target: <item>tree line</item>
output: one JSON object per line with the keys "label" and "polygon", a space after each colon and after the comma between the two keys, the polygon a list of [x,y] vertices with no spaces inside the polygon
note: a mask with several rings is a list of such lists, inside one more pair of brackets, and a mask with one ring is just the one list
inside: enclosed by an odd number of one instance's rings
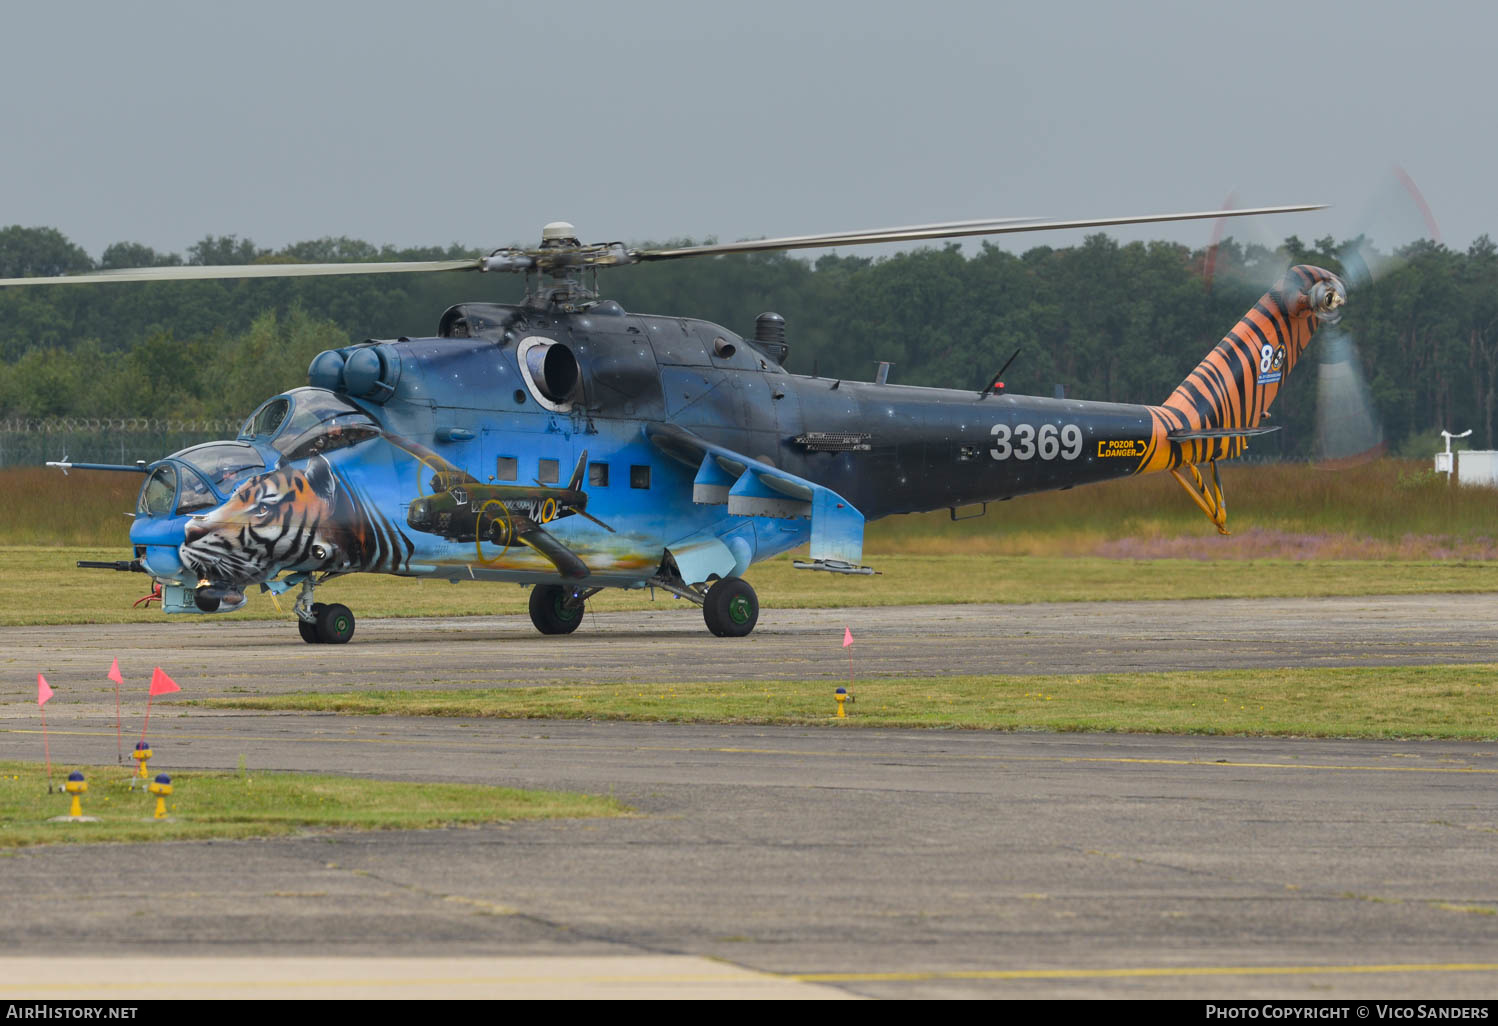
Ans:
{"label": "tree line", "polygon": [[[631,311],[703,317],[750,336],[757,314],[772,309],[786,317],[792,372],[870,379],[879,360],[892,362],[891,382],[979,389],[1012,353],[1021,352],[1004,377],[1011,392],[1130,402],[1160,402],[1288,265],[1308,261],[1341,273],[1348,242],[1289,238],[1275,250],[1225,240],[1211,251],[1164,242],[1122,244],[1095,234],[1068,248],[1036,247],[1018,255],[995,246],[924,248],[877,258],[831,255],[812,261],[786,254],[752,254],[642,265],[601,274],[602,291]],[[304,383],[306,366],[316,352],[365,338],[431,335],[444,308],[462,300],[518,301],[524,286],[518,276],[455,274],[153,283],[0,289],[0,417],[237,417],[278,391]],[[1498,247],[1485,235],[1463,252],[1422,241],[1388,254],[1385,274],[1354,292],[1341,326],[1353,339],[1386,435],[1393,446],[1424,454],[1438,430],[1474,428],[1473,446],[1498,449]],[[311,240],[271,252],[236,236],[208,237],[178,255],[135,243],[115,243],[96,260],[53,228],[0,228],[0,277],[73,273],[102,268],[188,264],[450,259],[478,255],[462,245],[399,249],[346,238]],[[1277,401],[1274,420],[1285,429],[1255,444],[1255,453],[1298,457],[1310,454],[1316,399],[1315,360],[1308,358]]]}

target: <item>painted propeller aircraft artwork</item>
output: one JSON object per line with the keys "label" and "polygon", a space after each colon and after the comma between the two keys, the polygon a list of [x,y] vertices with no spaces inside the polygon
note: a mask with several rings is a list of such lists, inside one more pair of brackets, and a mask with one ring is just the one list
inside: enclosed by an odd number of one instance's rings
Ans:
{"label": "painted propeller aircraft artwork", "polygon": [[1319,326],[1338,317],[1347,291],[1332,273],[1304,265],[1289,270],[1159,406],[1010,395],[997,380],[980,391],[916,387],[790,374],[785,320],[761,314],[751,339],[699,318],[631,313],[595,291],[599,268],[722,253],[826,247],[1317,209],[1284,207],[1062,222],[1016,219],[959,222],[663,250],[582,244],[565,222],[546,226],[538,249],[502,249],[476,261],[156,268],[69,277],[4,279],[0,287],[216,277],[409,272],[507,271],[526,274],[527,292],[519,304],[463,303],[445,312],[433,337],[370,340],[321,353],[310,363],[307,384],[270,398],[248,416],[236,439],[200,444],[141,467],[75,463],[63,466],[144,473],[125,561],[86,564],[150,575],[168,613],[210,613],[240,608],[254,591],[298,592],[293,611],[305,642],[338,644],[352,637],[355,617],[345,606],[315,602],[315,587],[335,576],[360,573],[531,584],[531,620],[545,634],[575,631],[587,600],[604,588],[660,588],[698,604],[713,635],[747,636],[760,615],[757,596],[743,575],[752,564],[807,546],[799,569],[862,575],[864,524],[882,516],[972,505],[1142,473],[1171,472],[1224,534],[1226,513],[1215,463],[1243,454]]}

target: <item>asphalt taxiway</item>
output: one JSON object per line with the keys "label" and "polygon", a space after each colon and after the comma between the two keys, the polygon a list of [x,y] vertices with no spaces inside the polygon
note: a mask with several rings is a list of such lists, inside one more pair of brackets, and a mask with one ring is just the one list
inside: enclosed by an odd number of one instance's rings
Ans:
{"label": "asphalt taxiway", "polygon": [[[119,974],[122,955],[159,957],[164,972],[126,992],[141,997],[236,983],[262,993],[497,994],[745,994],[831,996],[1494,998],[1498,985],[1498,745],[1479,744],[374,718],[191,710],[160,702],[151,730],[163,768],[311,769],[410,780],[457,780],[611,793],[639,811],[634,817],[415,832],[335,833],[269,840],[29,848],[0,861],[0,997],[37,996],[47,982],[27,959],[63,956]],[[1114,668],[1217,656],[1212,665],[1347,665],[1350,661],[1487,662],[1498,640],[1496,604],[1486,597],[1425,596],[1418,599],[1270,600],[1236,603],[1121,603],[767,614],[764,631],[736,643],[708,637],[692,622],[596,618],[571,639],[534,639],[525,620],[362,624],[355,644],[330,650],[287,641],[284,625],[224,624],[224,634],[161,628],[8,629],[0,634],[4,674],[0,758],[37,758],[33,666],[64,686],[121,641],[127,674],[152,650],[170,663],[190,694],[356,686],[356,680],[426,686],[570,679],[840,676],[842,623],[851,623],[867,673],[1017,671],[1034,661]],[[109,762],[115,750],[112,702],[60,689],[49,709],[54,761]],[[304,960],[303,979],[287,981],[284,960]]]}
{"label": "asphalt taxiway", "polygon": [[619,681],[695,681],[847,678],[848,665],[842,642],[845,625],[855,636],[855,672],[862,676],[1079,673],[1301,666],[1498,662],[1498,595],[1419,595],[1340,598],[1060,603],[791,610],[765,609],[752,636],[720,640],[708,634],[697,609],[667,599],[659,611],[589,614],[576,633],[563,637],[540,636],[525,616],[360,621],[352,644],[336,647],[302,644],[291,622],[218,622],[198,617],[120,625],[0,628],[0,703],[21,703],[34,695],[36,671],[69,690],[69,701],[114,694],[102,674],[115,656],[127,674],[146,675],[159,663],[200,697],[373,687],[413,689]]}

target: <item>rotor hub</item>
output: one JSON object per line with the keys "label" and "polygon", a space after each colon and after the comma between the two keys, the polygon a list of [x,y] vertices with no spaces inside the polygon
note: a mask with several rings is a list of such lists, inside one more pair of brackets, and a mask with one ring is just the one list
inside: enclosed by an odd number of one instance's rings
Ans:
{"label": "rotor hub", "polygon": [[543,226],[541,236],[541,248],[550,248],[566,246],[581,246],[574,224],[563,221],[554,221]]}

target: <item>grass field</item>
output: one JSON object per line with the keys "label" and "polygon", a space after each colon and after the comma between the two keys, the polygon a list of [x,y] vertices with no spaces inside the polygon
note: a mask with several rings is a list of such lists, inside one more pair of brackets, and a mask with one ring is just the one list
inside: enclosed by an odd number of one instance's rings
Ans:
{"label": "grass field", "polygon": [[93,823],[50,822],[69,813],[70,795],[48,792],[44,767],[37,763],[0,761],[0,850],[37,844],[264,837],[318,829],[412,829],[536,819],[617,816],[629,811],[613,799],[578,794],[441,783],[405,783],[289,773],[191,771],[171,774],[173,794],[167,798],[168,820],[154,821],[155,797],[129,788],[129,769],[117,766],[53,766],[53,782],[59,789],[72,770],[82,771],[89,787],[81,802],[83,814],[100,820]]}
{"label": "grass field", "polygon": [[[1044,556],[884,554],[867,557],[883,573],[876,577],[858,577],[793,570],[789,556],[756,565],[747,575],[767,609],[951,603],[1333,596],[1375,594],[1478,593],[1498,590],[1498,563],[1466,560],[1211,560]],[[116,558],[113,549],[0,547],[0,625],[155,622],[166,618],[156,607],[138,610],[130,607],[150,586],[146,575],[74,568],[75,560]],[[407,579],[365,573],[333,581],[318,590],[319,601],[346,603],[358,617],[522,614],[527,610],[529,591],[516,585]],[[279,610],[269,597],[253,591],[247,608],[219,619],[292,619],[290,597],[282,597]],[[650,593],[609,590],[589,600],[589,609],[600,611],[648,608]],[[680,602],[658,591],[657,602]]]}
{"label": "grass field", "polygon": [[637,683],[435,692],[366,692],[338,695],[310,694],[212,700],[207,705],[260,710],[300,710],[362,714],[766,724],[840,725],[874,727],[1229,734],[1373,738],[1498,739],[1498,665],[1464,665],[1338,669],[1290,669],[1049,676],[966,676],[867,680],[854,684],[855,699],[845,720],[835,719],[834,683],[794,681],[641,685]]}
{"label": "grass field", "polygon": [[991,507],[985,517],[952,523],[946,511],[891,518],[869,526],[868,547],[870,552],[960,552],[1020,555],[1088,555],[1143,558],[1172,557],[1223,559],[1264,558],[1311,559],[1498,559],[1498,489],[1453,486],[1421,461],[1384,460],[1332,472],[1304,464],[1223,464],[1221,472],[1232,536],[1219,537],[1169,475],[1157,475],[1017,498]]}

